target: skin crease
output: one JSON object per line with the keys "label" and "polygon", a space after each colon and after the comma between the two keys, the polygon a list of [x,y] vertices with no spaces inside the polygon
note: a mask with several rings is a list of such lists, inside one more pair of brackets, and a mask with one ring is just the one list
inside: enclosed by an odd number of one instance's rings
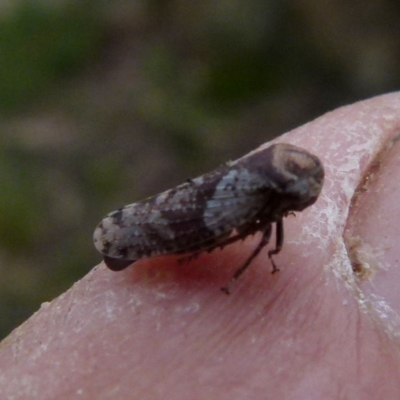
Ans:
{"label": "skin crease", "polygon": [[[102,263],[65,293],[42,308],[1,343],[0,351],[0,398],[29,399],[204,399],[391,399],[400,398],[400,310],[399,247],[396,242],[400,232],[397,185],[400,168],[400,144],[396,140],[400,130],[400,93],[394,93],[338,109],[277,139],[302,147],[319,156],[324,164],[326,177],[323,191],[317,203],[301,213],[286,218],[284,250],[274,259],[282,271],[272,276],[267,254],[272,244],[265,249],[233,287],[230,297],[219,290],[258,243],[260,236],[253,237],[179,266],[172,256],[140,261],[122,272],[110,272]],[[370,271],[364,263],[364,276],[370,275],[371,282],[362,282],[353,275],[346,247],[354,236],[358,241],[351,255],[359,260],[368,252]],[[356,190],[362,181],[364,190]]]}

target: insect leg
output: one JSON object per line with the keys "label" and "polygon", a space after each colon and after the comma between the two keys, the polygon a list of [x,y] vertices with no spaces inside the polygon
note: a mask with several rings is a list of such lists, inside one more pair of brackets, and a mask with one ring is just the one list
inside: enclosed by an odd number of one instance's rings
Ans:
{"label": "insect leg", "polygon": [[[220,289],[227,294],[230,294],[230,288],[235,281],[239,278],[248,267],[253,260],[267,244],[268,244],[271,233],[271,225],[268,225],[265,230],[263,234],[262,238],[260,242],[248,259],[245,262],[235,273],[229,283],[225,286]],[[274,268],[276,269],[275,265]],[[270,255],[269,258],[271,258]]]}
{"label": "insect leg", "polygon": [[273,267],[272,274],[273,274],[279,271],[279,269],[276,265],[272,257],[274,255],[278,254],[281,250],[283,245],[284,239],[284,235],[283,220],[281,219],[276,222],[276,244],[274,249],[268,252],[268,256],[271,262]]}

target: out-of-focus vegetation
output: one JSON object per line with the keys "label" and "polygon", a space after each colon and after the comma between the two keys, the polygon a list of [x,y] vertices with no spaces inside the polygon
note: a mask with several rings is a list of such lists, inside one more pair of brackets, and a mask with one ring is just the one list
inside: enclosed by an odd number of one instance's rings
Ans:
{"label": "out-of-focus vegetation", "polygon": [[50,300],[65,290],[101,259],[94,249],[91,240],[93,228],[105,214],[119,206],[158,192],[247,152],[264,142],[337,106],[400,88],[400,3],[395,0],[373,0],[368,2],[304,1],[219,0],[195,2],[173,0],[159,1],[41,0],[0,2],[0,188],[0,335],[4,336],[39,307],[40,303]]}

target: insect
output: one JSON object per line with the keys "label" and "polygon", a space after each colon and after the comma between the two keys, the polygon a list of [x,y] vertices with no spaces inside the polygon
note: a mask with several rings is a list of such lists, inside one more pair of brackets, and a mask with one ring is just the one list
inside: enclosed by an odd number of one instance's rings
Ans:
{"label": "insect", "polygon": [[94,232],[94,244],[98,251],[103,254],[105,264],[113,271],[122,270],[139,259],[169,254],[196,256],[205,251],[209,252],[245,238],[258,232],[262,232],[261,240],[246,261],[237,270],[228,284],[220,289],[229,294],[231,285],[237,280],[269,241],[272,230],[272,223],[276,224],[276,245],[267,253],[275,273],[278,269],[272,257],[281,251],[284,239],[283,218],[295,211],[302,211],[316,201],[322,188],[324,177],[324,170],[321,162],[316,156],[301,148],[288,144],[274,144],[269,147],[234,162],[230,162],[209,173],[188,181],[174,188],[152,197],[120,208],[105,217]]}

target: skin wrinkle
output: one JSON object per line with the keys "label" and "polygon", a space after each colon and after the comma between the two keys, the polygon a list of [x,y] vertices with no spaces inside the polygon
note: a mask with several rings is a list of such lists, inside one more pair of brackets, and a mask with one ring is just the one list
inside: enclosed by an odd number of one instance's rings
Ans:
{"label": "skin wrinkle", "polygon": [[[358,189],[368,174],[369,167],[375,169],[377,160],[384,155],[399,138],[399,134],[387,138],[382,143],[382,129],[376,126],[377,121],[372,120],[372,124],[366,125],[362,124],[356,119],[354,123],[354,127],[346,126],[346,131],[351,132],[360,138],[349,146],[343,145],[339,148],[333,143],[330,148],[331,154],[325,152],[327,158],[334,159],[338,157],[344,161],[336,163],[337,167],[332,167],[332,163],[326,166],[326,181],[319,201],[324,202],[326,206],[309,210],[310,214],[320,212],[319,220],[324,220],[328,223],[317,225],[319,230],[324,227],[328,227],[328,235],[316,231],[309,224],[305,229],[314,231],[314,235],[321,238],[330,237],[336,232],[341,232],[337,239],[343,242],[342,253],[333,258],[327,269],[333,268],[338,273],[334,274],[345,282],[346,287],[351,290],[357,299],[361,310],[368,313],[371,303],[366,300],[356,282],[346,248],[346,240],[343,234],[348,223],[350,210],[358,193]],[[341,208],[337,208],[337,203],[332,202],[325,194],[332,182],[345,196]],[[312,152],[319,154],[318,149],[311,148]],[[355,155],[361,152],[365,155],[360,158]],[[354,140],[353,136],[349,135],[344,137]],[[301,130],[306,130],[308,125],[304,125]],[[394,119],[386,116],[388,122]],[[362,133],[358,130],[362,126]],[[302,240],[305,238],[302,233]],[[317,142],[315,147],[319,147]],[[328,240],[325,245],[329,245]]]}
{"label": "skin wrinkle", "polygon": [[[376,149],[376,153],[365,168],[363,175],[361,175],[359,183],[355,190],[348,209],[348,218],[346,222],[345,231],[343,237],[343,242],[348,256],[351,251],[350,247],[352,244],[351,237],[346,232],[352,229],[348,226],[354,225],[356,216],[352,211],[357,208],[357,204],[361,202],[364,195],[368,195],[368,190],[375,181],[380,179],[380,171],[384,162],[388,158],[393,146],[397,143],[400,138],[400,134],[398,133],[381,144],[381,147]],[[394,337],[400,337],[399,329],[400,327],[400,318],[396,312],[381,298],[374,299],[365,295],[363,288],[357,276],[350,272],[345,280],[352,282],[350,286],[355,292],[361,311],[369,314],[371,318],[384,327],[387,334]],[[354,269],[354,259],[350,256],[347,263]],[[388,320],[392,321],[392,326],[387,324]],[[385,313],[381,308],[384,304]],[[357,253],[352,253],[352,255],[357,257]],[[392,315],[390,319],[387,318],[388,315]],[[378,300],[381,304],[377,307]],[[368,279],[372,279],[371,275]]]}

